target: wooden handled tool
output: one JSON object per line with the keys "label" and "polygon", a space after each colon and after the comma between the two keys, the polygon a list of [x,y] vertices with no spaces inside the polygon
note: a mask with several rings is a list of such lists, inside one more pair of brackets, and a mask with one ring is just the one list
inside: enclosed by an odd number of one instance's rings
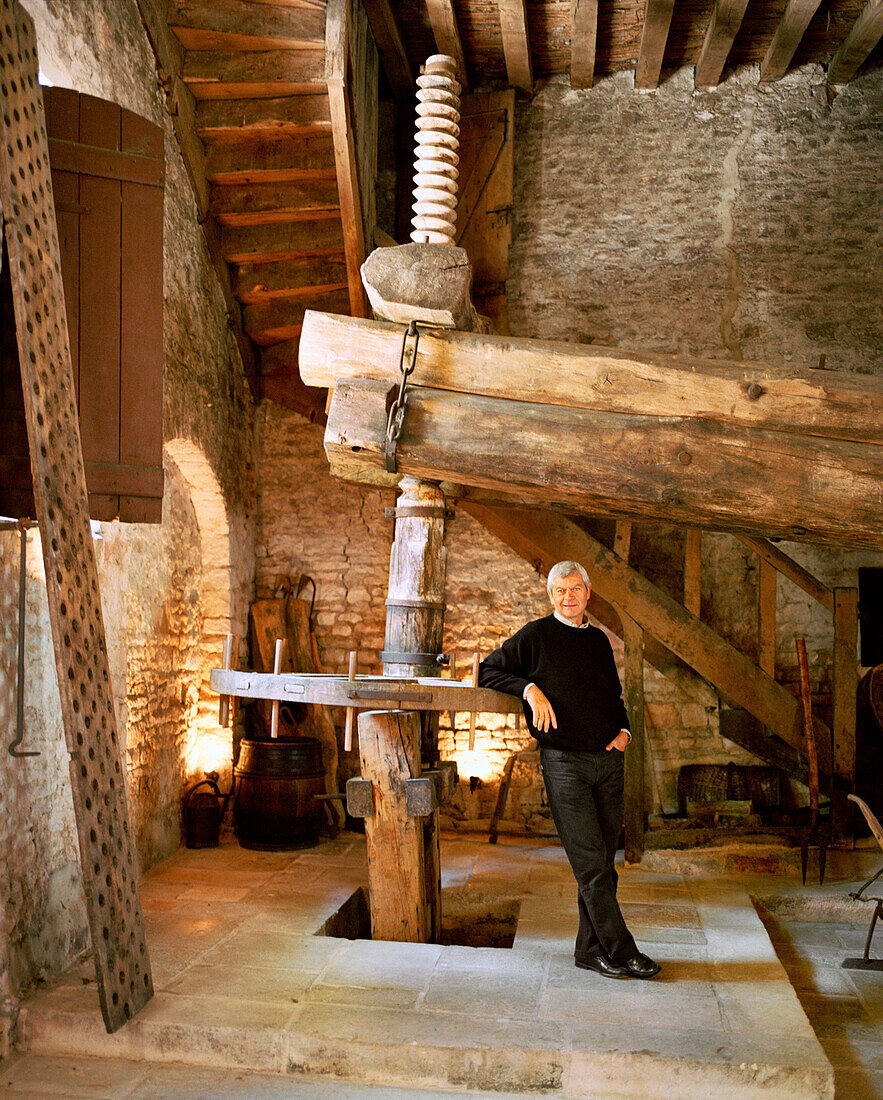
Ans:
{"label": "wooden handled tool", "polygon": [[[232,663],[234,644],[234,634],[227,634],[224,642],[222,660],[222,667],[226,670],[232,669]],[[230,696],[221,694],[219,702],[219,723],[221,727],[229,727],[230,721]]]}
{"label": "wooden handled tool", "polygon": [[[469,744],[468,742],[469,751],[473,751],[475,743],[476,727],[476,712],[472,711],[470,717],[470,721]],[[480,659],[480,652],[476,651],[473,655],[472,681],[473,687],[478,687],[478,679]]]}
{"label": "wooden handled tool", "polygon": [[[284,645],[284,639],[278,637],[275,642],[274,666],[273,671],[274,675],[279,675],[281,671],[282,656]],[[276,739],[278,735],[279,712],[280,704],[279,700],[273,700],[271,710],[271,738]]]}
{"label": "wooden handled tool", "polygon": [[[345,733],[344,740],[344,751],[350,751],[352,747],[352,740],[353,726],[355,711],[355,707],[348,707],[346,711]],[[356,676],[358,657],[358,651],[354,650],[350,652],[349,659],[348,680],[354,683]]]}

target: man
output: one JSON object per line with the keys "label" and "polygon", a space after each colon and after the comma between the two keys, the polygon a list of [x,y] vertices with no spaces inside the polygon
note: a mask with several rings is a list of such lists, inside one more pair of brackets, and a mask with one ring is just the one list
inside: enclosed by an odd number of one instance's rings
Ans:
{"label": "man", "polygon": [[554,613],[526,625],[481,663],[479,685],[523,697],[528,725],[540,745],[541,766],[552,815],[578,885],[579,928],[575,946],[575,966],[613,978],[652,978],[661,970],[658,964],[640,952],[626,926],[616,896],[617,877],[614,861],[623,815],[624,751],[631,737],[612,649],[605,633],[587,623],[586,610],[592,586],[584,568],[574,561],[564,561],[550,569],[547,586]]}

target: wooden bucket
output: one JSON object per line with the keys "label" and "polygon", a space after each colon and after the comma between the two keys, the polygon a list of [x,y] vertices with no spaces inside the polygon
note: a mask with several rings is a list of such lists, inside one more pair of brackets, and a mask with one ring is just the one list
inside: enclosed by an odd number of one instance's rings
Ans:
{"label": "wooden bucket", "polygon": [[308,738],[241,740],[240,757],[235,769],[236,794],[234,816],[236,832],[240,846],[251,849],[278,851],[316,845],[318,827],[322,812],[322,802],[315,797],[324,793],[325,781],[321,747],[318,741]]}

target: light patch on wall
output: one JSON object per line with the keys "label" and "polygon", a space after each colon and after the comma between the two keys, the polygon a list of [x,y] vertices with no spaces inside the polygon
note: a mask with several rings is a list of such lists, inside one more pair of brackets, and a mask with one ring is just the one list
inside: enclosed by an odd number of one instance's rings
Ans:
{"label": "light patch on wall", "polygon": [[458,773],[461,778],[474,776],[485,782],[498,778],[499,770],[492,756],[480,750],[455,751],[454,758],[457,764]]}
{"label": "light patch on wall", "polygon": [[215,772],[223,775],[232,769],[232,734],[224,731],[201,731],[195,727],[191,729],[185,756],[185,767],[188,778]]}
{"label": "light patch on wall", "polygon": [[38,80],[40,85],[48,87],[55,87],[54,83],[41,69],[38,73]]}

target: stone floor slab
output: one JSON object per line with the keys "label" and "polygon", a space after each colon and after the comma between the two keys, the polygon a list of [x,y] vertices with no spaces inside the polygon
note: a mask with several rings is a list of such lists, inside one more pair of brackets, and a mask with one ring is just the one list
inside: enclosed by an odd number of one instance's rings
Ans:
{"label": "stone floor slab", "polygon": [[[556,1096],[709,1097],[745,1100],[829,1100],[835,1075],[782,968],[792,956],[806,968],[828,965],[798,954],[805,950],[830,951],[829,944],[798,934],[784,944],[781,961],[741,882],[714,883],[624,866],[620,874],[624,908],[640,946],[660,959],[664,970],[654,982],[612,981],[574,967],[575,891],[563,852],[553,844],[456,839],[442,845],[442,867],[450,850],[455,867],[451,877],[464,889],[520,899],[522,909],[513,950],[339,940],[316,934],[365,881],[365,839],[344,834],[305,853],[247,856],[233,843],[210,854],[181,852],[149,874],[145,896],[160,906],[148,912],[148,938],[159,992],[138,1016],[112,1037],[103,1030],[95,986],[74,969],[58,987],[34,997],[23,1006],[19,1030],[21,1050],[33,1056],[137,1058],[158,1082],[180,1061],[202,1074],[277,1075],[286,1086],[318,1074],[331,1087],[417,1096],[437,1090],[533,1092]],[[823,1012],[819,1026],[843,1051],[877,1020],[877,996],[852,986],[849,1013]],[[878,1074],[878,1067],[845,1060],[843,1070]],[[254,1097],[283,1095],[272,1080]],[[131,1095],[151,1096],[146,1078]]]}

